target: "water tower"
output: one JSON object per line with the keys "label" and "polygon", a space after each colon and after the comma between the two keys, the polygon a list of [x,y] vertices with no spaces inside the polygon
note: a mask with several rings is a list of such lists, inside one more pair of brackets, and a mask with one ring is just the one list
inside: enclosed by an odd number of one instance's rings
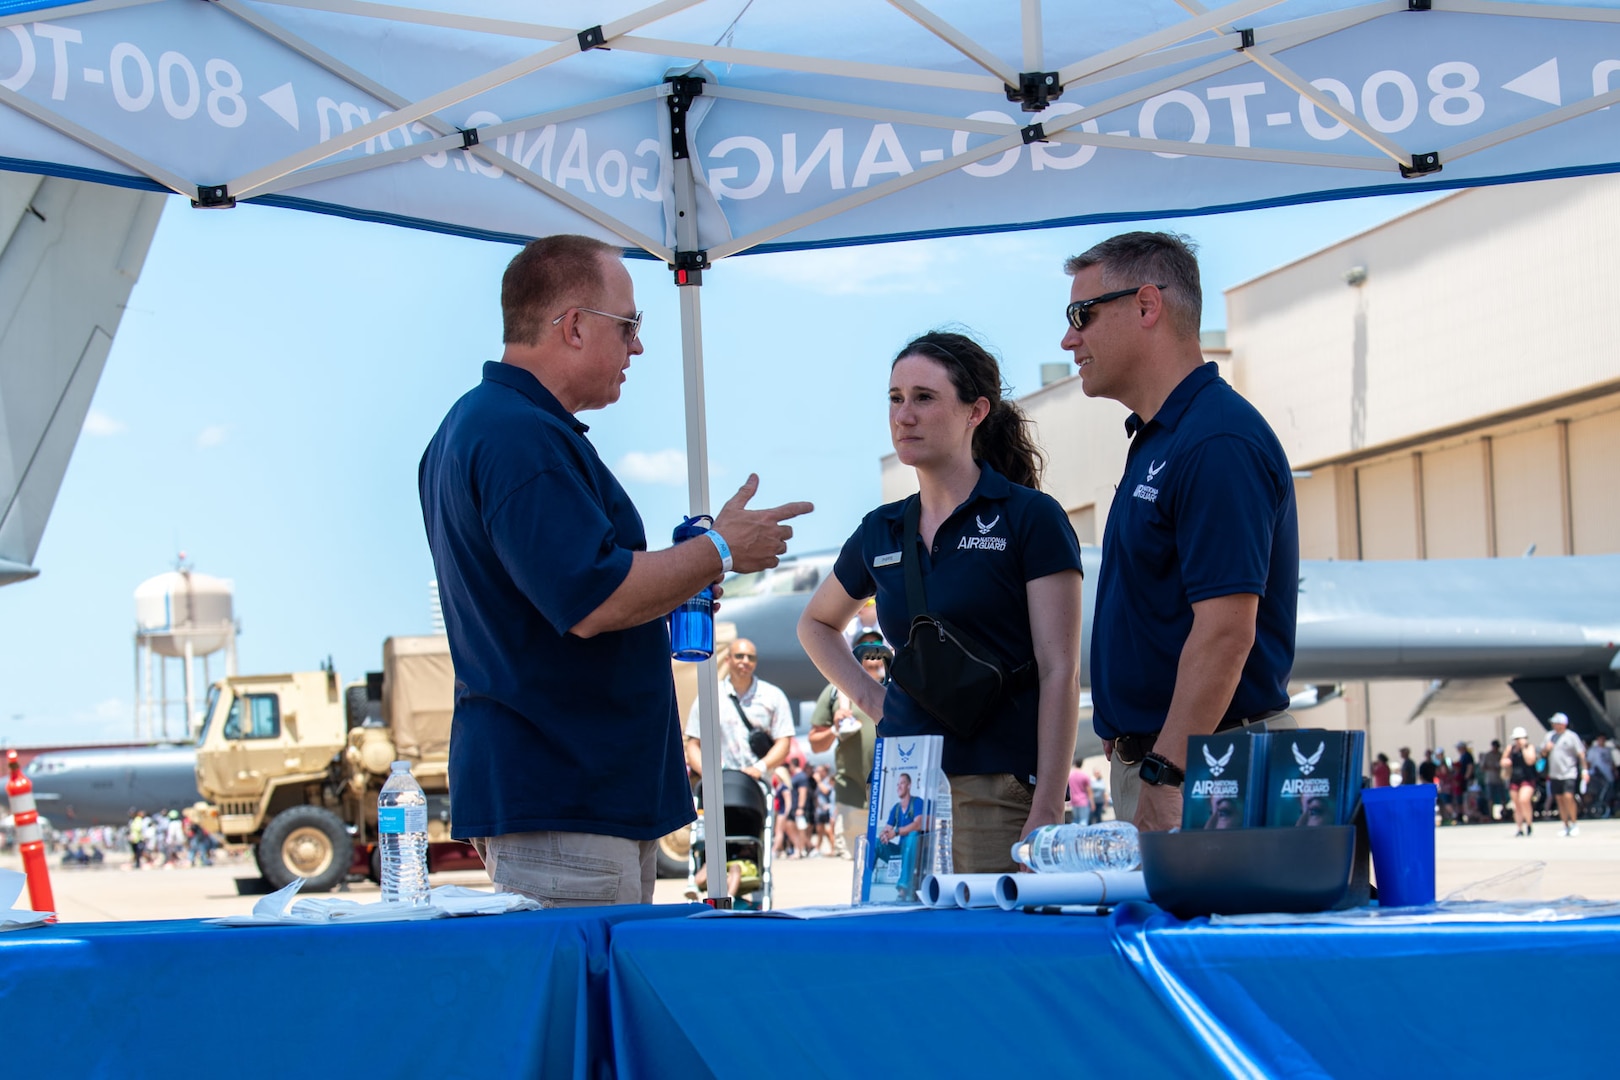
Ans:
{"label": "water tower", "polygon": [[233,582],[194,572],[182,551],[174,570],[149,579],[135,589],[136,625],[136,674],[137,688],[136,739],[169,738],[170,697],[168,691],[169,659],[182,661],[183,711],[180,738],[191,738],[197,717],[196,661],[203,661],[203,686],[211,685],[209,658],[224,649],[227,676],[236,675],[236,625],[233,608]]}

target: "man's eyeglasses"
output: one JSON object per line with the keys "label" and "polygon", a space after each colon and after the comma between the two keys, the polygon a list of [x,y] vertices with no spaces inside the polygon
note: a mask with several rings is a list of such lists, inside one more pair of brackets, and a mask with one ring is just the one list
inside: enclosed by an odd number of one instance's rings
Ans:
{"label": "man's eyeglasses", "polygon": [[[1094,298],[1070,303],[1066,309],[1066,315],[1070,326],[1076,330],[1083,330],[1093,318],[1093,309],[1098,305],[1121,298],[1136,295],[1144,286],[1137,287],[1110,292]],[[1162,290],[1168,286],[1155,285]]]}
{"label": "man's eyeglasses", "polygon": [[749,653],[731,653],[731,659],[741,661],[757,661],[757,655]]}
{"label": "man's eyeglasses", "polygon": [[[625,332],[627,342],[635,340],[639,335],[644,313],[643,311],[636,311],[633,317],[627,317],[600,310],[583,307],[576,307],[568,309],[598,315],[616,321],[628,328]],[[556,327],[566,316],[569,311],[565,311],[551,322]]]}

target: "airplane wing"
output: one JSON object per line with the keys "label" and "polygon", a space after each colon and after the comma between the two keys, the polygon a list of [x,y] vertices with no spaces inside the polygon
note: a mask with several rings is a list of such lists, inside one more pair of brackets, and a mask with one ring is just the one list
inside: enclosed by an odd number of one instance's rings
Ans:
{"label": "airplane wing", "polygon": [[0,173],[0,585],[31,578],[39,572],[32,564],[127,301],[144,261],[166,197],[159,194],[18,173]]}

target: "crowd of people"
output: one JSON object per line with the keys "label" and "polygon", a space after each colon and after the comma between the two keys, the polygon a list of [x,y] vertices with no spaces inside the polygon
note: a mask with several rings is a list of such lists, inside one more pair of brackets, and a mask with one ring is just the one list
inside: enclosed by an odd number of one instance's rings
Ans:
{"label": "crowd of people", "polygon": [[213,866],[213,853],[221,843],[186,811],[171,810],[150,814],[133,809],[129,821],[120,831],[122,840],[130,852],[132,869]]}
{"label": "crowd of people", "polygon": [[1537,747],[1524,727],[1514,727],[1506,750],[1497,739],[1476,753],[1468,741],[1459,741],[1450,755],[1444,748],[1426,749],[1420,762],[1409,748],[1402,747],[1393,763],[1385,753],[1377,754],[1370,771],[1373,787],[1434,783],[1437,788],[1438,819],[1441,825],[1514,823],[1517,836],[1532,836],[1536,818],[1557,816],[1562,836],[1579,836],[1579,818],[1608,818],[1616,811],[1616,776],[1620,774],[1620,749],[1601,733],[1586,742],[1570,729],[1567,717],[1562,712],[1550,718],[1551,732]]}

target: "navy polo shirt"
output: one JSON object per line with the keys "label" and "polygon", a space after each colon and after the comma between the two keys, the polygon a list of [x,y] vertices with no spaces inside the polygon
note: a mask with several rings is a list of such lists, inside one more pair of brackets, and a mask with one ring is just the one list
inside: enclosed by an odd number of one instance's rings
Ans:
{"label": "navy polo shirt", "polygon": [[[1026,585],[1030,581],[1066,570],[1080,570],[1080,550],[1073,529],[1058,503],[1046,494],[1008,481],[987,464],[980,464],[980,478],[971,495],[940,526],[931,549],[917,542],[929,610],[960,626],[993,653],[1008,672],[1034,659]],[[971,739],[952,736],[892,680],[886,690],[879,736],[944,735],[943,768],[950,775],[1007,773],[1034,782],[1038,754],[1038,685],[1004,700],[998,711]],[[914,496],[873,510],[843,548],[833,570],[847,594],[858,599],[876,595],[879,624],[887,641],[906,642],[910,623],[901,553],[904,513]]]}
{"label": "navy polo shirt", "polygon": [[452,406],[421,460],[418,486],[457,680],[449,765],[453,835],[461,839],[542,830],[585,832],[643,840],[659,838],[694,818],[679,736],[667,625],[664,619],[583,640],[566,632],[601,604],[627,578],[634,551],[647,550],[643,523],[627,495],[586,438],[586,430],[529,371],[499,362],[485,363],[482,382]]}
{"label": "navy polo shirt", "polygon": [[1298,574],[1298,530],[1291,469],[1279,441],[1256,409],[1225,382],[1212,361],[1187,374],[1149,422],[1132,413],[1125,425],[1133,439],[1106,524],[1097,587],[1090,670],[1095,731],[1102,737],[1160,731],[1170,707],[1182,648],[1192,630],[1192,603],[1221,596],[1252,592],[1260,597],[1254,644],[1223,722],[1247,719],[1288,706],[1287,683],[1294,656]]}

